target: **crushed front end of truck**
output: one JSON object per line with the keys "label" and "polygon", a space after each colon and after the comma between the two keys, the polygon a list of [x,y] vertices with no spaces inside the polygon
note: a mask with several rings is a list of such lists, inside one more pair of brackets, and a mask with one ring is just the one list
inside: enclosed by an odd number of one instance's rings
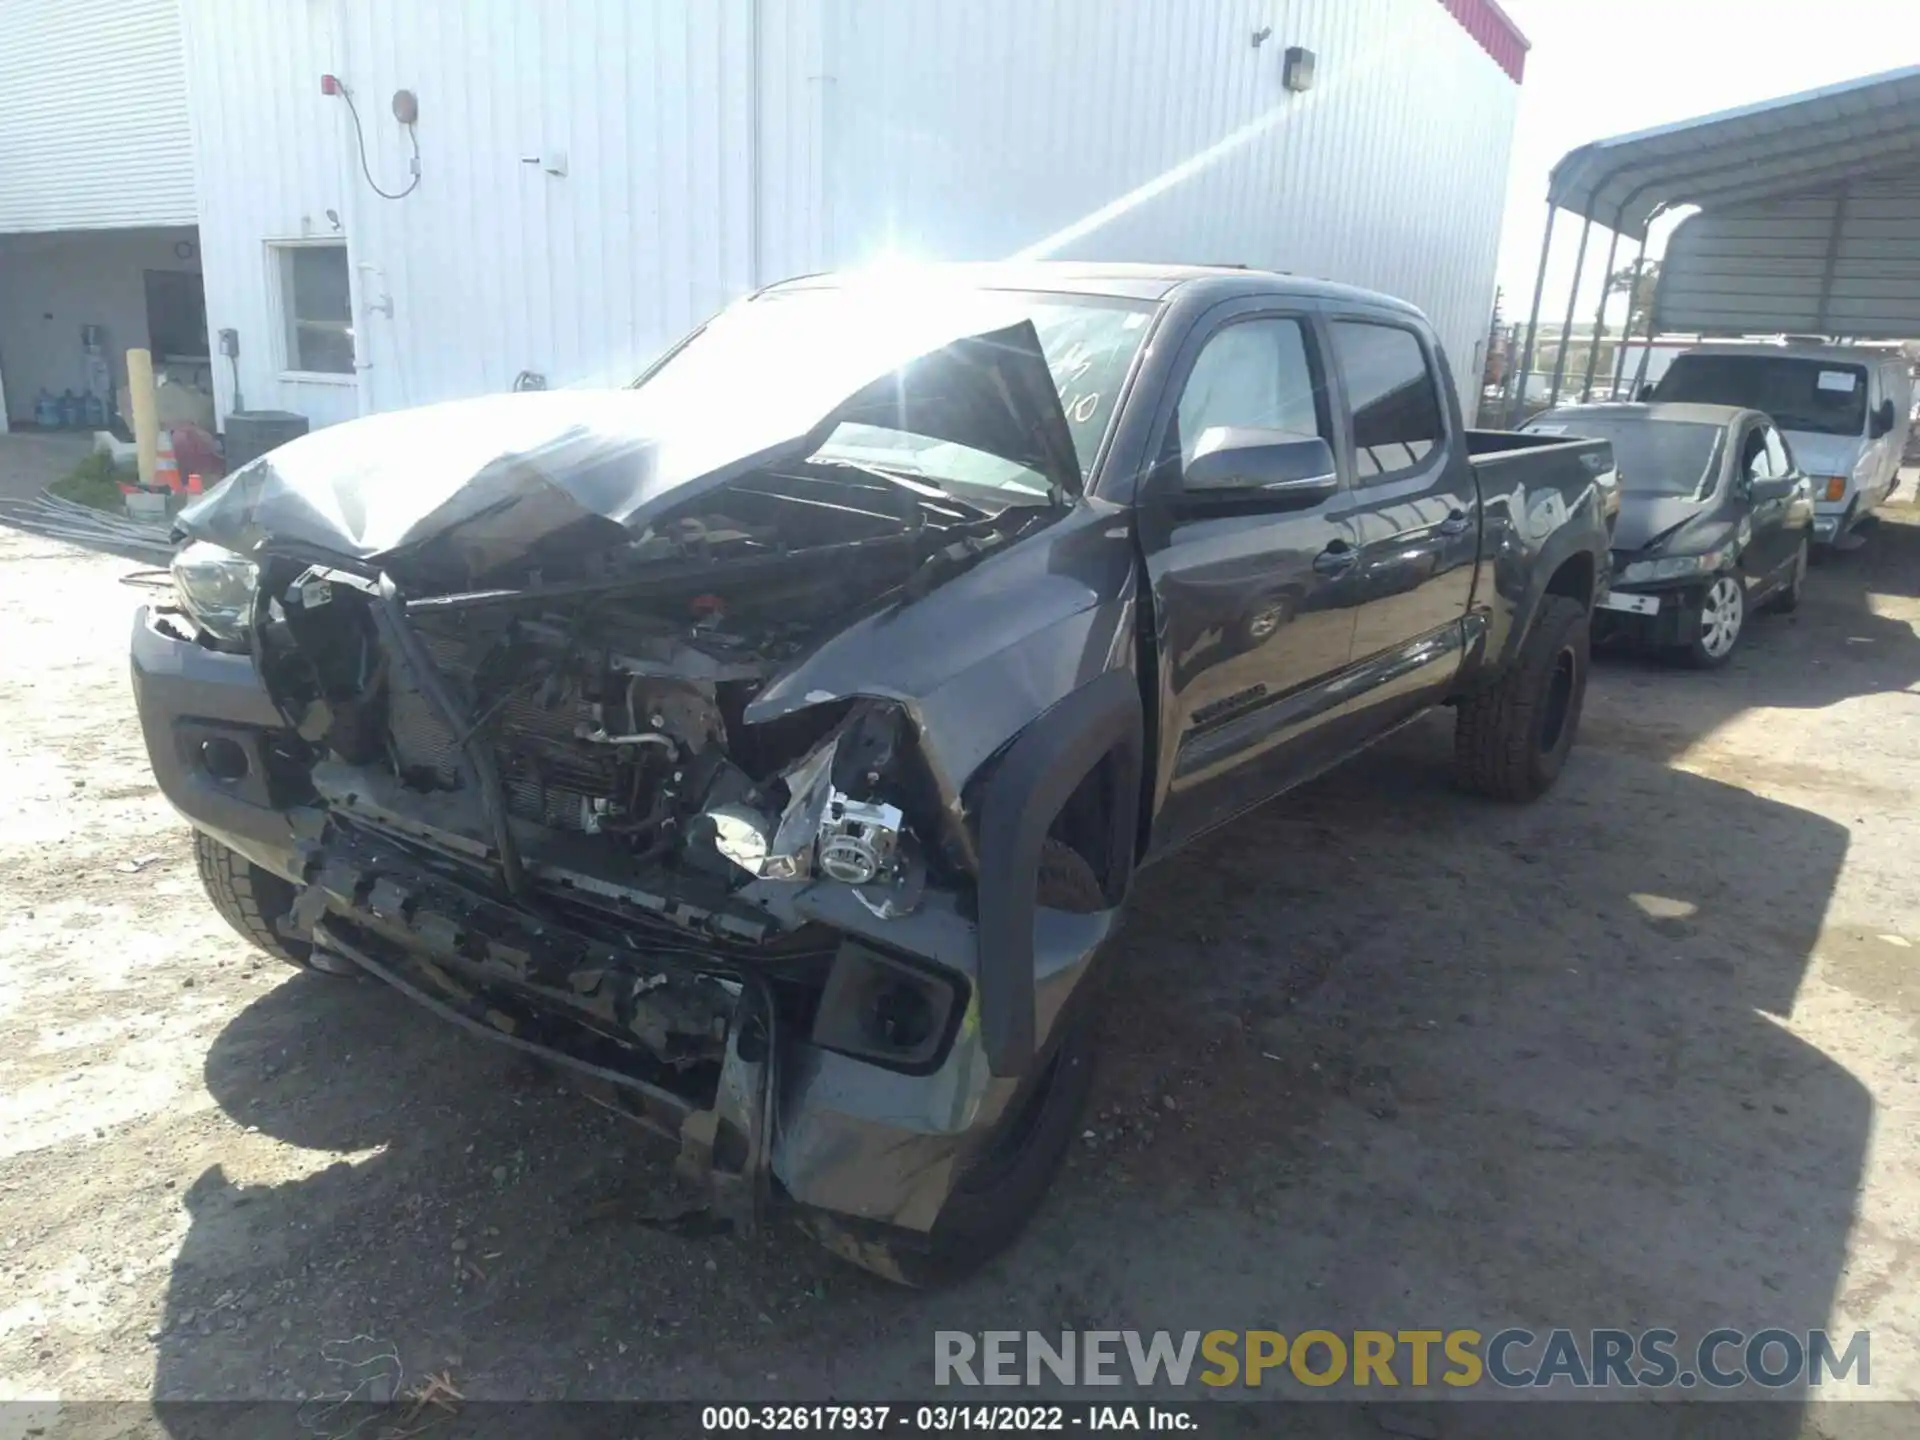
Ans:
{"label": "crushed front end of truck", "polygon": [[[186,516],[180,606],[141,612],[134,640],[134,687],[162,788],[197,826],[296,888],[281,933],[387,983],[445,1020],[552,1063],[579,1089],[678,1143],[679,1213],[749,1225],[792,1205],[835,1250],[897,1279],[920,1279],[908,1257],[956,1213],[956,1195],[1048,1079],[1123,889],[1133,811],[1115,814],[1081,882],[1035,898],[1048,816],[1104,755],[1139,756],[1139,693],[1125,664],[1088,671],[1088,656],[1122,656],[1131,616],[1129,553],[1067,494],[1056,398],[1031,330],[956,342],[887,374],[885,404],[922,400],[917,426],[1023,466],[1047,483],[994,501],[955,496],[822,450],[822,440],[878,403],[871,392],[724,446],[662,440],[659,395],[510,397],[364,421],[257,461]],[[1064,782],[1056,752],[1078,756],[1102,736],[1110,743]],[[997,430],[1009,389],[1033,402]]]}

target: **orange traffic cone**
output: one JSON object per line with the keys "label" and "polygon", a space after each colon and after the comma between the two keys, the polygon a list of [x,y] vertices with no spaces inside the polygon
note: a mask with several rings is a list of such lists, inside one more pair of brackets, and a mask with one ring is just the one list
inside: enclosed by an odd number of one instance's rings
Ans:
{"label": "orange traffic cone", "polygon": [[186,481],[186,489],[188,494],[197,496],[204,493],[204,485],[203,478],[198,472],[188,474]]}
{"label": "orange traffic cone", "polygon": [[182,490],[181,477],[171,438],[171,431],[161,430],[154,472],[154,486],[178,493]]}

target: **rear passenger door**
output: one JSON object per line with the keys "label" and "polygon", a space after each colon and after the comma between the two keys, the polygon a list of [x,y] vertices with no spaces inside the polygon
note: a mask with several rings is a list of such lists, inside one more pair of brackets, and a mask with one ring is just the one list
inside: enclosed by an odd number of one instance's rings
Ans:
{"label": "rear passenger door", "polygon": [[1358,688],[1374,691],[1367,707],[1417,708],[1451,683],[1460,663],[1464,620],[1471,597],[1480,537],[1480,499],[1463,435],[1452,433],[1444,376],[1427,337],[1414,326],[1381,318],[1335,315],[1329,324],[1335,375],[1352,418],[1347,436],[1353,485],[1347,517],[1355,532],[1356,562],[1350,583],[1357,609],[1352,651]]}

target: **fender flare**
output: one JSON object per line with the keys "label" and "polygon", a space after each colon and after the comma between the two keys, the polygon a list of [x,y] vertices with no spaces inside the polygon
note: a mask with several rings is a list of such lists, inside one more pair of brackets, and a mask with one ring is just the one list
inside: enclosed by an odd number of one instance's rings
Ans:
{"label": "fender flare", "polygon": [[1604,548],[1596,552],[1584,530],[1564,525],[1548,538],[1530,564],[1531,569],[1523,602],[1516,610],[1497,661],[1498,672],[1502,673],[1519,655],[1538,618],[1546,597],[1551,578],[1569,559],[1586,554],[1594,564],[1593,588],[1583,603],[1590,612],[1608,568],[1608,554]]}
{"label": "fender flare", "polygon": [[1142,700],[1136,675],[1125,669],[1108,671],[1048,709],[1015,739],[985,784],[981,801],[978,913],[977,999],[982,1047],[993,1075],[1022,1075],[1037,1054],[1034,929],[1041,850],[1052,823],[1074,791],[1105,755],[1118,749],[1122,769],[1111,818],[1105,876],[1116,889],[1133,864],[1144,738]]}

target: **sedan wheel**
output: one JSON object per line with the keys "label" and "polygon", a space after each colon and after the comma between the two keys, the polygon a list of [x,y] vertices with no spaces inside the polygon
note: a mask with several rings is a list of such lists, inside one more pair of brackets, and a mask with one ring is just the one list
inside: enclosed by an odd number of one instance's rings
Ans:
{"label": "sedan wheel", "polygon": [[1690,647],[1690,657],[1696,665],[1709,668],[1724,664],[1733,654],[1743,631],[1745,615],[1745,591],[1737,575],[1721,575],[1714,579],[1702,600],[1698,632]]}

